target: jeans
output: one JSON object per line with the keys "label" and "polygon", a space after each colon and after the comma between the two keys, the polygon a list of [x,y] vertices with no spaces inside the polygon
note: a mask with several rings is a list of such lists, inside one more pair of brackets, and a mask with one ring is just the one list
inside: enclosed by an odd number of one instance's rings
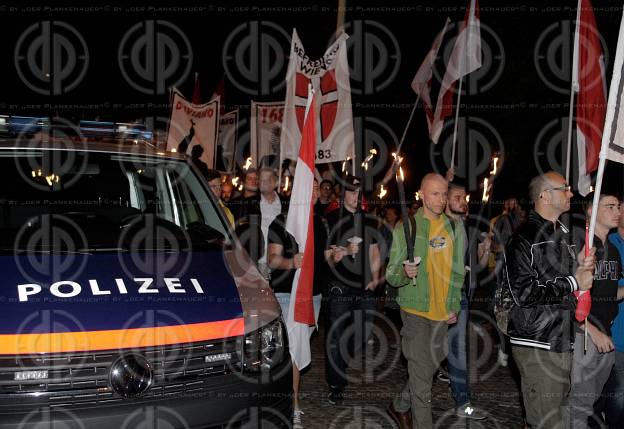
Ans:
{"label": "jeans", "polygon": [[584,351],[584,333],[576,333],[575,338],[571,375],[571,386],[567,401],[567,407],[564,419],[567,428],[584,429],[588,427],[588,417],[595,421],[594,412],[594,404],[599,398],[614,365],[615,357],[615,352],[605,353],[600,353],[590,337],[587,341],[587,352]]}
{"label": "jeans", "polygon": [[353,288],[343,285],[332,283],[328,287],[326,306],[327,310],[326,357],[325,367],[326,371],[326,380],[330,389],[343,390],[346,386],[348,381],[346,375],[348,359],[364,347],[372,331],[375,312],[375,298],[372,292]]}
{"label": "jeans", "polygon": [[461,304],[461,309],[459,313],[457,323],[450,326],[448,330],[448,369],[452,394],[456,407],[460,407],[470,402],[470,387],[468,381],[467,352],[466,334],[469,316],[469,303],[465,293],[462,293]]}
{"label": "jeans", "polygon": [[619,428],[624,427],[624,352],[616,351],[615,354],[615,363],[605,387],[606,397],[606,405],[605,410],[606,422],[609,428]]}

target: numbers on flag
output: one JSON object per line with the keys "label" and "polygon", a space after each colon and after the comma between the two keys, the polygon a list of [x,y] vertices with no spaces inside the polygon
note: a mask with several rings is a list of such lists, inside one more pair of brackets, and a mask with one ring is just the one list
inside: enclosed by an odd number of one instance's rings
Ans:
{"label": "numbers on flag", "polygon": [[316,159],[320,159],[322,160],[327,159],[331,159],[332,156],[331,151],[332,150],[327,149],[325,150],[318,150],[317,154],[316,155]]}
{"label": "numbers on flag", "polygon": [[283,115],[284,111],[283,107],[275,107],[269,108],[261,109],[261,123],[281,123],[283,120]]}

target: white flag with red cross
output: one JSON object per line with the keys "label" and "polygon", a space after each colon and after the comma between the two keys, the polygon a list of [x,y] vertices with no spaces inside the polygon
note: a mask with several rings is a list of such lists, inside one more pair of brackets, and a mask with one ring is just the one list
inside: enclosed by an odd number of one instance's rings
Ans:
{"label": "white flag with red cross", "polygon": [[299,151],[308,95],[308,84],[315,90],[314,102],[317,114],[315,123],[316,137],[315,154],[317,163],[326,163],[345,160],[347,157],[354,158],[354,132],[346,41],[349,37],[343,32],[320,59],[312,59],[307,55],[295,29],[292,36],[290,56],[286,80],[287,86],[284,113],[280,143],[280,159],[297,159]]}

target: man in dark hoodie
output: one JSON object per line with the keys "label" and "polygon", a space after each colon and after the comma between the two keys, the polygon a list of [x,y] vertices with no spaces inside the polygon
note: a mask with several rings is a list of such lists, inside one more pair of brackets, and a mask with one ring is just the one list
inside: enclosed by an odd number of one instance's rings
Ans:
{"label": "man in dark hoodie", "polygon": [[[618,250],[607,238],[610,229],[618,227],[620,215],[618,198],[608,193],[600,194],[597,210],[593,245],[596,249],[596,259],[593,286],[591,290],[592,306],[586,323],[588,335],[586,348],[584,342],[584,334],[580,323],[576,327],[571,376],[571,386],[565,418],[567,428],[587,428],[588,417],[592,416],[594,411],[593,405],[597,401],[610,374],[615,361],[614,345],[611,336],[611,325],[618,312],[618,298],[624,298],[624,287],[619,297],[618,282],[621,276],[620,257]],[[584,203],[587,218],[591,218],[594,193],[590,193]]]}

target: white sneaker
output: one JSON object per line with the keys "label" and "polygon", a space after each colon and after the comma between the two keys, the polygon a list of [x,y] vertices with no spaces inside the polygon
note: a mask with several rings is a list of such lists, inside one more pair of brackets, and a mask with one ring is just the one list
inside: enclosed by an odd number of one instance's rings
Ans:
{"label": "white sneaker", "polygon": [[507,367],[508,365],[508,354],[504,353],[500,347],[498,351],[498,356],[497,360],[499,365],[503,367]]}
{"label": "white sneaker", "polygon": [[469,403],[465,405],[456,409],[456,415],[460,417],[469,419],[478,420],[482,420],[486,418],[487,414],[481,410],[480,410]]}
{"label": "white sneaker", "polygon": [[301,420],[301,416],[305,413],[300,409],[294,409],[293,416],[293,429],[303,429],[303,426]]}

